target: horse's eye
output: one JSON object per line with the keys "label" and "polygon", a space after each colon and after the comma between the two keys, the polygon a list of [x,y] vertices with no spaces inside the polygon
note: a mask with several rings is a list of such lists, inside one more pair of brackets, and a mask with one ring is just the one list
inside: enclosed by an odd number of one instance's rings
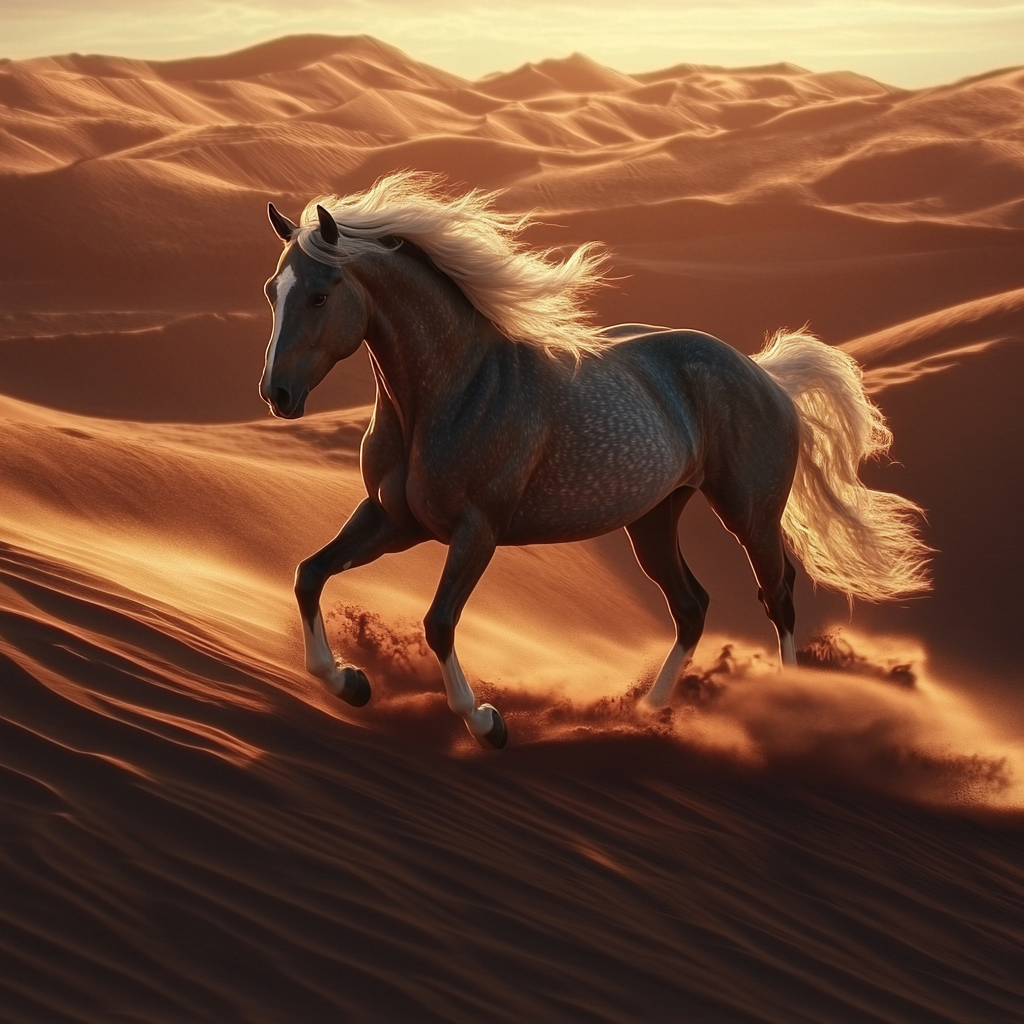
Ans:
{"label": "horse's eye", "polygon": [[327,299],[327,295],[323,293],[318,293],[313,295],[311,299],[312,305],[319,307],[325,303]]}

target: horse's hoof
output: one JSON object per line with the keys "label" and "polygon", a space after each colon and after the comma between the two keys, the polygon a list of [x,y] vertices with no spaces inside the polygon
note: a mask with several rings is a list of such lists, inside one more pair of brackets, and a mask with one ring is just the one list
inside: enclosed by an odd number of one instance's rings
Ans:
{"label": "horse's hoof", "polygon": [[342,689],[336,693],[340,698],[350,705],[357,708],[365,706],[371,698],[371,688],[366,675],[362,670],[352,666],[344,666],[338,668],[338,674],[342,683]]}
{"label": "horse's hoof", "polygon": [[508,741],[508,732],[500,713],[492,705],[484,704],[479,710],[487,709],[491,710],[493,723],[491,729],[485,734],[477,738],[480,745],[485,749],[503,749]]}

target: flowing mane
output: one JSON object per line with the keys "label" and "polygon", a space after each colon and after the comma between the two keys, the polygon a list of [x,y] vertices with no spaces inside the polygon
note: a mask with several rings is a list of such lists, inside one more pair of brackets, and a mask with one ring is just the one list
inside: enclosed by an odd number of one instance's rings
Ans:
{"label": "flowing mane", "polygon": [[[443,177],[404,170],[381,178],[370,188],[354,195],[321,197],[305,206],[296,239],[304,253],[322,263],[339,266],[369,251],[386,254],[398,247],[380,241],[389,237],[409,240],[427,253],[437,268],[454,280],[472,304],[509,338],[546,350],[549,354],[570,353],[578,360],[583,354],[598,354],[611,343],[590,321],[584,301],[593,290],[604,285],[607,258],[594,242],[582,245],[563,261],[554,250],[535,251],[517,238],[533,222],[530,214],[501,213],[493,207],[500,192],[472,191],[460,197],[448,194]],[[318,231],[317,203],[332,213],[341,234],[337,247],[326,244]]]}

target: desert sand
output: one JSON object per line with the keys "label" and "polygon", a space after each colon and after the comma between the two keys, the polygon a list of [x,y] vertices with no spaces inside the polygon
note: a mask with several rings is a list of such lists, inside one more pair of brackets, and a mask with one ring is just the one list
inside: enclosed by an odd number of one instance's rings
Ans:
{"label": "desert sand", "polygon": [[[1023,1019],[1024,724],[1019,685],[1024,329],[1024,68],[1009,68],[939,88],[907,92],[849,73],[813,74],[789,65],[736,69],[687,65],[631,76],[574,55],[468,83],[369,38],[295,37],[215,58],[159,63],[78,54],[0,64],[0,1017],[6,1021],[221,1021],[1006,1022]],[[640,322],[700,328],[752,353],[776,327],[804,325],[857,357],[896,435],[891,462],[865,467],[865,480],[921,503],[934,556],[934,594],[899,605],[862,606],[799,581],[798,640],[815,666],[781,674],[743,551],[697,501],[683,518],[683,552],[713,599],[706,635],[670,712],[653,721],[633,709],[672,638],[668,615],[619,534],[583,544],[499,550],[459,627],[460,656],[479,695],[501,707],[512,736],[505,752],[483,755],[448,709],[420,627],[444,554],[432,543],[332,581],[323,602],[334,647],[367,668],[375,697],[360,711],[336,702],[305,674],[291,584],[295,563],[331,538],[362,495],[357,452],[374,393],[364,354],[336,367],[296,423],[271,420],[256,391],[272,317],[261,292],[281,249],[264,216],[268,200],[294,218],[313,195],[351,192],[402,166],[442,173],[457,187],[503,188],[502,207],[537,212],[528,240],[543,247],[605,242],[617,281],[594,299],[597,323]]]}

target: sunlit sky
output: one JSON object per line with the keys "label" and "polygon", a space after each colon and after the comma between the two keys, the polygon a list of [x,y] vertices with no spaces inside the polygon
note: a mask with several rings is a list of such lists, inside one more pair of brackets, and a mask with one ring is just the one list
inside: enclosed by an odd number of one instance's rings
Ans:
{"label": "sunlit sky", "polygon": [[916,87],[939,84],[1000,67],[1024,63],[1024,0],[639,0],[559,0],[500,3],[483,0],[149,0],[0,0],[0,57],[21,58],[76,51],[161,59],[225,52],[289,33],[369,34],[402,49],[412,57],[470,78],[578,51],[623,72],[651,70],[683,62],[738,66],[786,61],[817,71],[853,70],[897,86]]}

